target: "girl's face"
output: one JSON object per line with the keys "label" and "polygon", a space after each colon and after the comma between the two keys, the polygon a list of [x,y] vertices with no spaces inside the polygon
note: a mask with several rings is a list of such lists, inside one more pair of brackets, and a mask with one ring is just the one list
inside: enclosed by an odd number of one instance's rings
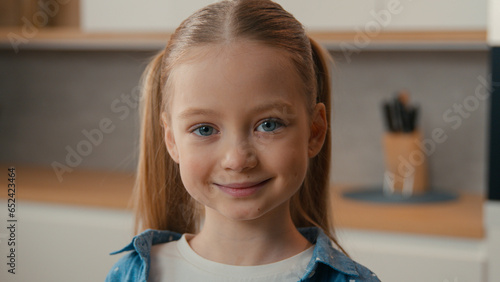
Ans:
{"label": "girl's face", "polygon": [[249,220],[258,218],[276,208],[288,209],[291,196],[299,189],[306,175],[308,160],[319,152],[323,144],[326,128],[325,108],[323,104],[317,104],[312,112],[307,108],[306,97],[310,96],[303,93],[299,76],[292,67],[289,59],[279,50],[255,42],[237,41],[227,45],[206,47],[190,51],[188,55],[192,59],[177,65],[171,73],[169,117],[165,122],[165,139],[169,153],[179,165],[182,180],[188,192],[200,203],[226,217],[235,220]]}

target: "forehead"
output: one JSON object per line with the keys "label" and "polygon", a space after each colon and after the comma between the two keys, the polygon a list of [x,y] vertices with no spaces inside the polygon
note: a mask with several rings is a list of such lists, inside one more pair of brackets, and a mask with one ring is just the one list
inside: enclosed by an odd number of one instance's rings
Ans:
{"label": "forehead", "polygon": [[199,47],[190,50],[173,69],[169,78],[171,102],[175,101],[193,104],[200,103],[210,104],[230,98],[245,102],[251,102],[256,99],[271,97],[288,99],[305,101],[304,95],[301,90],[301,81],[291,61],[286,52],[257,42],[241,41],[222,44]]}
{"label": "forehead", "polygon": [[192,66],[208,68],[224,67],[225,68],[233,66],[238,68],[240,71],[253,70],[259,67],[261,73],[271,69],[275,70],[280,69],[279,75],[286,71],[295,72],[292,62],[287,52],[283,50],[255,41],[242,39],[218,44],[209,44],[191,48],[183,54],[174,68],[174,72],[178,71],[184,67],[192,67]]}

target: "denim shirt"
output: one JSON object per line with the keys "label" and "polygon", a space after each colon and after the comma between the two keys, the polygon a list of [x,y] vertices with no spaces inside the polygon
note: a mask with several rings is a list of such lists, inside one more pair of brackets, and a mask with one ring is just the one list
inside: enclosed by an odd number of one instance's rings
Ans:
{"label": "denim shirt", "polygon": [[[380,281],[375,274],[365,267],[357,263],[333,247],[330,239],[324,234],[322,230],[316,227],[298,228],[301,234],[314,245],[313,255],[307,266],[304,274],[299,281],[302,282],[325,281],[338,282],[358,282],[365,281],[372,282]],[[113,267],[106,278],[106,281],[112,282],[135,281],[146,282],[149,275],[150,265],[150,253],[152,245],[164,243],[179,240],[182,235],[176,232],[153,230],[149,229],[134,237],[131,243],[122,249],[110,254],[112,255],[128,251],[132,251],[121,258]]]}

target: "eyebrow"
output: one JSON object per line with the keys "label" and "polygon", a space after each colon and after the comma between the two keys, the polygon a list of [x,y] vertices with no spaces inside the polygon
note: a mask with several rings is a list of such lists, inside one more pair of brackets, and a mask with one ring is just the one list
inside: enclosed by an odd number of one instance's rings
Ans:
{"label": "eyebrow", "polygon": [[189,109],[185,110],[178,115],[180,119],[181,118],[189,118],[189,117],[201,115],[208,116],[212,115],[213,116],[217,116],[220,114],[216,112],[216,111],[208,109],[192,108],[187,108]]}
{"label": "eyebrow", "polygon": [[289,112],[286,110],[289,110],[293,108],[293,106],[289,103],[281,100],[277,100],[269,103],[265,103],[257,106],[253,108],[253,111],[257,113],[263,112],[271,110],[283,110],[287,112]]}
{"label": "eyebrow", "polygon": [[[291,104],[287,102],[281,100],[277,100],[269,103],[264,103],[256,106],[252,108],[252,113],[259,113],[277,109],[282,110],[285,112],[289,112],[289,110],[293,108]],[[188,108],[180,113],[177,117],[185,119],[194,116],[217,116],[221,115],[217,111],[209,109],[195,108]]]}

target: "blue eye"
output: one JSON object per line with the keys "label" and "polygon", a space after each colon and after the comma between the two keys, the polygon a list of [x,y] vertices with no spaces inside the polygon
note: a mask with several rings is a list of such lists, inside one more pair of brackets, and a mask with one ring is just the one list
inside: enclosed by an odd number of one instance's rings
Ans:
{"label": "blue eye", "polygon": [[209,136],[213,134],[214,134],[215,130],[213,127],[205,125],[204,125],[197,128],[193,131],[196,135],[203,136]]}
{"label": "blue eye", "polygon": [[283,126],[283,123],[279,122],[275,120],[269,119],[271,120],[266,120],[261,123],[257,128],[257,131],[270,132],[274,131]]}

